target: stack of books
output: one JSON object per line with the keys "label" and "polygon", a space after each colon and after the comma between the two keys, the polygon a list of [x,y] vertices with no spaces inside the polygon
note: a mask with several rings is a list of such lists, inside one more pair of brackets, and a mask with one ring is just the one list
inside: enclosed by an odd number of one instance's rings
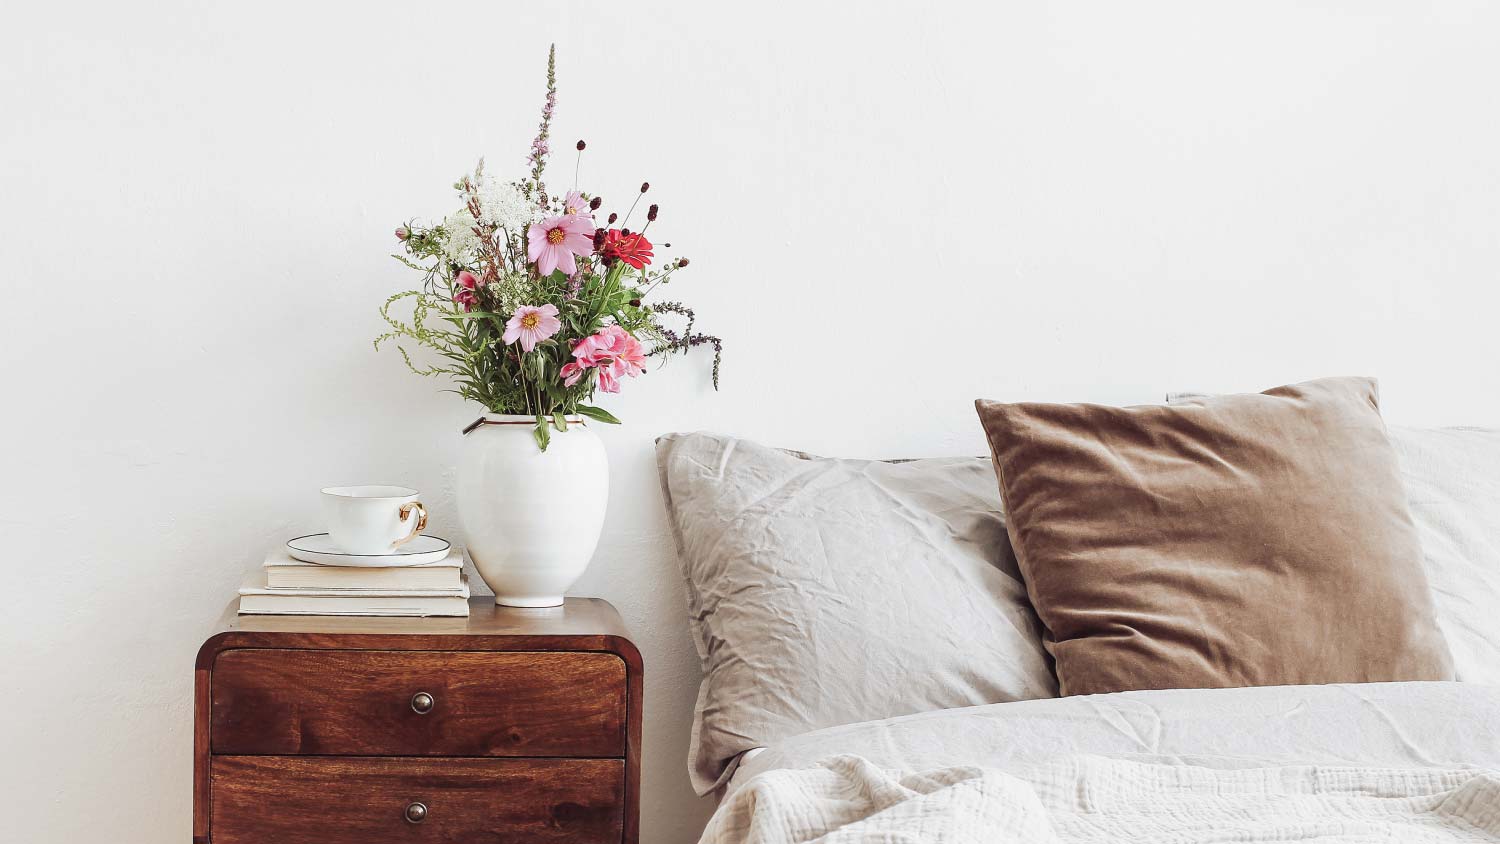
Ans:
{"label": "stack of books", "polygon": [[268,554],[260,572],[250,577],[240,589],[239,614],[366,616],[468,616],[469,585],[462,569],[462,555],[450,551],[444,559],[419,565],[380,567],[354,567],[313,564],[295,559],[282,548]]}

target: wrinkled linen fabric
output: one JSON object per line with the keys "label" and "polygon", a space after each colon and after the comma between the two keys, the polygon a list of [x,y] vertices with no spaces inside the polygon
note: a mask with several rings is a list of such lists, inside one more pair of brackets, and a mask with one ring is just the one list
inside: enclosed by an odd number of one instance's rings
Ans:
{"label": "wrinkled linen fabric", "polygon": [[1452,654],[1456,680],[1500,685],[1500,430],[1472,428],[1416,428],[1392,426],[1388,432],[1400,465],[1402,479],[1423,550],[1426,571],[1436,607],[1436,618]]}
{"label": "wrinkled linen fabric", "polygon": [[1289,766],[1229,770],[1144,763],[1087,756],[1064,758],[1020,777],[994,769],[966,766],[912,773],[884,770],[857,756],[841,755],[807,769],[773,771],[755,778],[725,801],[708,825],[701,844],[1092,844],[1235,841],[1240,842],[1495,842],[1500,841],[1500,774],[1476,769],[1401,769]]}
{"label": "wrinkled linen fabric", "polygon": [[1373,378],[1325,378],[1253,394],[1224,395],[1179,404],[1123,407],[1081,404],[975,402],[992,450],[1010,537],[1032,604],[1041,618],[1062,695],[1156,689],[1453,679],[1451,655],[1437,623],[1422,553],[1393,450],[1378,410],[1378,391]]}
{"label": "wrinkled linen fabric", "polygon": [[968,707],[836,727],[787,738],[746,757],[727,788],[731,794],[756,775],[773,770],[807,768],[828,757],[854,753],[885,769],[918,771],[960,765],[988,767],[1018,774],[1063,755],[1083,754],[1157,762],[1227,767],[1303,764],[1393,767],[1478,767],[1500,769],[1500,687],[1458,682],[1395,683],[1140,691]]}
{"label": "wrinkled linen fabric", "polygon": [[889,461],[826,459],[766,447],[729,436],[701,433],[664,435],[657,443],[658,465],[688,593],[690,624],[704,674],[694,715],[689,764],[693,786],[703,794],[724,783],[742,751],[823,727],[952,707],[1055,696],[1057,691],[1008,541],[990,462],[980,457]]}

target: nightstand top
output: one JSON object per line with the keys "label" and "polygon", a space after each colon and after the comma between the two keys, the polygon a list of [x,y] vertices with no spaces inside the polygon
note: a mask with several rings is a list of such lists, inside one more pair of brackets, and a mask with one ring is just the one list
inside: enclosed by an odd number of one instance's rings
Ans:
{"label": "nightstand top", "polygon": [[515,608],[496,606],[490,596],[471,597],[469,618],[360,617],[297,615],[236,615],[232,606],[219,628],[221,632],[207,639],[199,655],[200,668],[219,651],[243,647],[366,648],[426,649],[595,650],[615,652],[639,666],[639,657],[619,613],[609,602],[598,598],[567,598],[562,606],[547,608]]}

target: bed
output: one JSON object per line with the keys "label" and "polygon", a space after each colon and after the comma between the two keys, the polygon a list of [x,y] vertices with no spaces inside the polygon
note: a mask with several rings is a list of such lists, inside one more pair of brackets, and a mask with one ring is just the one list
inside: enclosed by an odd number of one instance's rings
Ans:
{"label": "bed", "polygon": [[[1445,643],[1440,680],[1276,684],[1233,682],[1226,688],[1158,688],[1091,694],[1059,688],[1053,627],[1019,563],[988,461],[953,458],[906,461],[835,461],[712,434],[670,435],[658,442],[658,457],[690,596],[690,616],[706,674],[695,718],[689,769],[697,789],[719,800],[703,844],[771,844],[863,842],[1346,841],[1500,841],[1500,430],[1392,428],[1389,439],[1420,557],[1420,597]],[[1345,628],[1380,622],[1334,613]]]}

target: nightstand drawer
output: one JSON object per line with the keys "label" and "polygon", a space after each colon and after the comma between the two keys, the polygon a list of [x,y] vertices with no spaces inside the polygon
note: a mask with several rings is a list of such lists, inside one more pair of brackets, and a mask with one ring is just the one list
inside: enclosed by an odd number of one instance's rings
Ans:
{"label": "nightstand drawer", "polygon": [[622,840],[625,764],[619,759],[425,759],[217,756],[211,762],[212,827],[214,844],[366,844],[389,841],[436,842],[504,842],[508,844],[600,844]]}
{"label": "nightstand drawer", "polygon": [[506,652],[238,649],[221,652],[214,663],[211,685],[211,749],[216,754],[262,755],[619,757],[626,754],[626,665],[616,654],[592,652]]}

